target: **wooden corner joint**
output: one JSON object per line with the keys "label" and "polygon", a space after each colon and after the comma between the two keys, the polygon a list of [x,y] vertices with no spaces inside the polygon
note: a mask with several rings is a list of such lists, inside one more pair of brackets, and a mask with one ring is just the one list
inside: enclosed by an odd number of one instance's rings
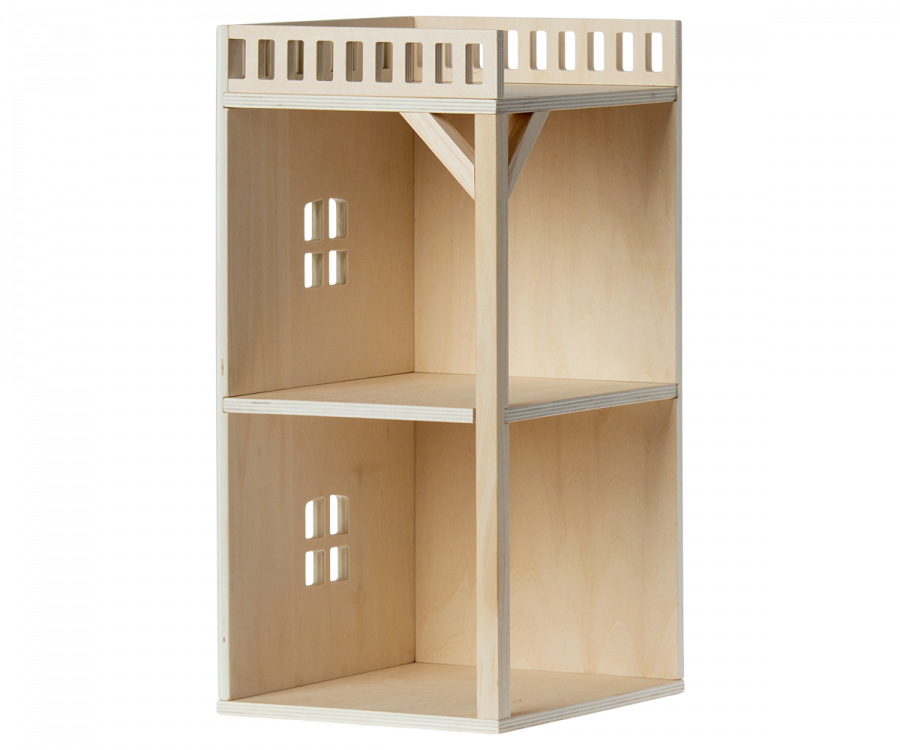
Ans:
{"label": "wooden corner joint", "polygon": [[516,182],[549,114],[549,110],[530,113],[519,113],[510,115],[508,131],[508,151],[509,155],[508,192],[511,194]]}
{"label": "wooden corner joint", "polygon": [[475,195],[475,153],[473,148],[442,114],[400,112],[403,117],[473,199]]}

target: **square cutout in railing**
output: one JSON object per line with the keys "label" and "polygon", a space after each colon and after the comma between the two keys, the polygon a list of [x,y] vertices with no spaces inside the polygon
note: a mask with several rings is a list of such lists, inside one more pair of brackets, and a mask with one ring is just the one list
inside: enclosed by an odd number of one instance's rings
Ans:
{"label": "square cutout in railing", "polygon": [[447,84],[452,83],[453,78],[452,53],[452,44],[448,43],[437,43],[435,46],[435,82],[441,84]]}
{"label": "square cutout in railing", "polygon": [[588,68],[592,71],[604,71],[605,42],[604,32],[588,32]]}
{"label": "square cutout in railing", "polygon": [[273,39],[260,39],[258,42],[258,78],[261,80],[270,80],[274,79],[275,54],[275,44]]}
{"label": "square cutout in railing", "polygon": [[393,63],[392,60],[392,42],[376,42],[376,57],[375,78],[376,82],[384,83],[388,83],[392,82]]}
{"label": "square cutout in railing", "polygon": [[304,42],[301,40],[289,40],[287,46],[287,76],[288,80],[303,80],[304,74]]}
{"label": "square cutout in railing", "polygon": [[484,78],[483,59],[483,44],[466,44],[466,83],[479,85],[483,83]]}
{"label": "square cutout in railing", "polygon": [[620,72],[632,72],[634,67],[633,52],[633,36],[632,32],[620,32],[616,34],[617,70]]}
{"label": "square cutout in railing", "polygon": [[227,57],[228,79],[245,79],[246,42],[244,39],[229,39],[228,44]]}
{"label": "square cutout in railing", "polygon": [[559,57],[558,62],[560,70],[572,71],[575,69],[576,53],[575,31],[563,31],[559,33]]}
{"label": "square cutout in railing", "polygon": [[406,58],[405,71],[405,79],[407,83],[421,83],[423,79],[423,47],[422,43],[408,42],[405,46],[405,54]]}
{"label": "square cutout in railing", "polygon": [[345,77],[347,82],[361,82],[363,79],[363,43],[359,41],[348,41],[346,44],[346,54]]}
{"label": "square cutout in railing", "polygon": [[333,81],[333,41],[317,41],[317,68],[316,77],[318,81]]}

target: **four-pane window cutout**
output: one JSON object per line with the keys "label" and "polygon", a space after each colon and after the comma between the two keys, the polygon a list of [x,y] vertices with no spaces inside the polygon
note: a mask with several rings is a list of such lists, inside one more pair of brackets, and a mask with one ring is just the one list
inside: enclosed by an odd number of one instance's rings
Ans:
{"label": "four-pane window cutout", "polygon": [[[304,241],[309,242],[323,240],[325,233],[325,200],[306,202],[304,209]],[[330,198],[327,203],[328,239],[342,239],[348,236],[348,204],[344,199]],[[304,255],[304,288],[321,288],[325,283],[324,252],[315,253],[309,252]],[[328,286],[346,285],[348,278],[348,253],[346,249],[336,249],[328,251]]]}
{"label": "four-pane window cutout", "polygon": [[[329,523],[330,536],[346,535],[349,529],[349,499],[342,495],[330,495],[328,507]],[[308,502],[305,507],[305,539],[316,539],[324,536],[324,517],[325,503],[324,496]],[[349,545],[336,545],[330,547],[328,558],[328,579],[333,582],[349,579]],[[306,551],[305,556],[305,576],[306,586],[322,585],[325,581],[325,549]]]}

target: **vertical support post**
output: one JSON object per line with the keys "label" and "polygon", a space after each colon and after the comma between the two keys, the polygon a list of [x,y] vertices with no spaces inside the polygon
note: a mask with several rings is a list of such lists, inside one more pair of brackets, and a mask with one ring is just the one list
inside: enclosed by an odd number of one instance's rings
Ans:
{"label": "vertical support post", "polygon": [[676,354],[678,358],[678,674],[684,680],[684,34],[682,21],[676,21],[676,27],[678,98],[675,103],[675,111],[677,134],[675,177],[678,224],[678,350]]}
{"label": "vertical support post", "polygon": [[494,115],[475,115],[475,238],[477,371],[476,378],[476,612],[477,718],[499,720],[510,717],[509,511],[508,494],[508,427],[505,422],[508,393],[508,120],[507,114]]}
{"label": "vertical support post", "polygon": [[227,238],[228,226],[227,185],[228,113],[222,102],[227,86],[228,26],[219,26],[217,34],[216,119],[216,211],[217,215],[216,232],[216,313],[217,451],[217,560],[218,682],[220,700],[227,700],[231,698],[229,656],[228,547],[228,417],[223,408],[223,398],[228,396],[227,341]]}

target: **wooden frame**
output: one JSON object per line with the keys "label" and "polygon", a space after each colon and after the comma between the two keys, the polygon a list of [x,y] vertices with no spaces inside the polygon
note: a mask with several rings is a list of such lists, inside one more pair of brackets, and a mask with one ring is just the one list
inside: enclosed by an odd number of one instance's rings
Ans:
{"label": "wooden frame", "polygon": [[[682,520],[680,25],[677,21],[409,18],[219,27],[217,87],[217,321],[219,624],[219,713],[499,733],[683,691]],[[634,65],[625,65],[625,35],[630,35]],[[591,39],[603,33],[603,65]]]}

